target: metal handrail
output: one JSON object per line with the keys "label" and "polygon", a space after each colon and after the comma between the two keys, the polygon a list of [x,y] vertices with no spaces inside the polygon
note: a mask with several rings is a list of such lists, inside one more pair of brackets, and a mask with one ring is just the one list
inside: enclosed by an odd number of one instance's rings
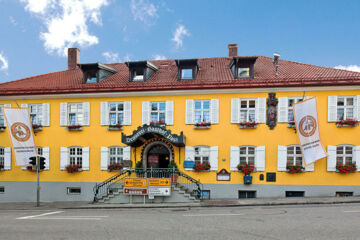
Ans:
{"label": "metal handrail", "polygon": [[147,169],[139,168],[134,169],[124,170],[113,176],[109,178],[103,182],[95,185],[94,188],[94,202],[96,202],[103,197],[108,195],[111,187],[115,184],[123,184],[123,180],[127,177],[135,177],[134,174],[138,178],[172,178],[172,184],[183,188],[199,199],[201,199],[201,192],[203,188],[201,183],[197,180],[175,168],[151,168]]}

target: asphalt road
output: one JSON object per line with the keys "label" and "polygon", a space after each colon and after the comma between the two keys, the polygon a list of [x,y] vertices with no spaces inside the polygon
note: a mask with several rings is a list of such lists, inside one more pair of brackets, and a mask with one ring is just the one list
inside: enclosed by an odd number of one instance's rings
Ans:
{"label": "asphalt road", "polygon": [[0,240],[14,239],[18,240],[25,239],[29,240],[50,239],[74,239],[78,240],[103,239],[146,239],[157,240],[168,239],[172,240],[185,239],[287,239],[293,240],[298,239],[360,239],[360,204],[341,204],[337,205],[307,205],[259,207],[193,208],[163,209],[91,209],[73,210],[69,209],[63,210],[56,209],[44,210],[0,210]]}

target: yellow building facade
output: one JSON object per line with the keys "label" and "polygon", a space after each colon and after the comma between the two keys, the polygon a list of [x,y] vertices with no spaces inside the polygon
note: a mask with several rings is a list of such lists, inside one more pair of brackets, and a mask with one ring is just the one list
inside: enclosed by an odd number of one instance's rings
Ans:
{"label": "yellow building facade", "polygon": [[[35,133],[35,144],[47,151],[47,168],[39,174],[42,185],[42,200],[47,201],[91,201],[94,197],[93,186],[119,173],[110,171],[106,167],[112,162],[132,161],[126,168],[134,168],[137,162],[141,162],[144,168],[164,168],[173,160],[181,172],[201,182],[203,191],[212,198],[311,196],[330,196],[360,193],[360,173],[339,173],[335,166],[341,163],[358,163],[360,156],[359,127],[339,123],[344,119],[357,119],[360,114],[360,85],[288,86],[280,87],[276,86],[237,88],[227,87],[203,89],[199,88],[138,91],[84,92],[29,94],[0,94],[0,107],[28,107],[38,119],[42,119],[41,130]],[[317,101],[318,116],[321,141],[328,154],[328,158],[321,159],[312,166],[307,166],[299,173],[290,173],[286,167],[291,163],[303,165],[302,155],[298,151],[299,140],[296,131],[291,125],[291,104],[307,97],[315,97]],[[17,165],[13,153],[9,152],[11,146],[10,137],[7,129],[0,133],[0,161],[4,166],[0,174],[0,202],[21,201],[32,201],[35,197],[35,188],[36,174]],[[163,125],[162,118],[165,125],[159,127],[176,136],[184,135],[182,143],[174,144],[162,134],[154,132],[147,135],[136,133],[148,126],[155,120],[154,126]],[[276,122],[272,130],[267,123],[269,93],[274,93],[277,100],[276,109]],[[253,184],[244,184],[244,174],[237,169],[238,165],[243,162],[255,165],[255,171],[251,173]],[[82,172],[70,173],[65,169],[67,165],[77,163],[81,157]],[[203,171],[194,171],[193,165],[199,163],[210,163],[210,169]],[[164,152],[149,145],[154,142],[164,142],[158,146],[168,145]],[[125,137],[132,137],[138,144],[124,144]],[[241,127],[240,122],[255,122],[255,127]],[[112,122],[116,123],[121,122],[121,127],[111,130]],[[223,168],[226,176],[218,177]],[[116,104],[117,109],[114,113],[111,104]],[[11,86],[1,85],[9,91]],[[255,62],[254,71],[256,77],[257,67]],[[202,70],[200,65],[198,78]],[[40,110],[35,107],[41,104]]]}

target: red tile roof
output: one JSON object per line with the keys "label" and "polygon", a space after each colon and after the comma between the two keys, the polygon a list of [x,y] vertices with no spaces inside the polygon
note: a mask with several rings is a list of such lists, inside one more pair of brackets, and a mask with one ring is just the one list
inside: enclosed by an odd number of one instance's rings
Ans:
{"label": "red tile roof", "polygon": [[223,57],[198,59],[199,72],[196,80],[177,81],[177,67],[174,60],[151,60],[159,69],[147,82],[129,82],[129,70],[125,63],[106,64],[119,71],[99,83],[82,84],[82,73],[80,69],[61,71],[26,78],[10,82],[0,84],[0,96],[5,95],[53,94],[67,93],[141,91],[151,91],[193,89],[259,88],[266,87],[294,87],[317,86],[352,85],[360,85],[360,73],[323,67],[284,60],[279,60],[279,74],[275,75],[275,68],[272,62],[272,58],[261,56],[256,56],[258,57],[254,67],[254,79],[234,79],[229,67],[230,62],[233,58]]}

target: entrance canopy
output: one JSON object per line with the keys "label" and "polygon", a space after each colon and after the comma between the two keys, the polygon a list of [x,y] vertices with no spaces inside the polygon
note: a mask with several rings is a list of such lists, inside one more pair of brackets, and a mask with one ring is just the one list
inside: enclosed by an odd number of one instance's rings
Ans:
{"label": "entrance canopy", "polygon": [[145,126],[139,126],[137,130],[133,131],[133,135],[127,136],[123,133],[122,134],[122,143],[134,147],[138,147],[142,145],[148,140],[152,138],[161,137],[165,138],[168,141],[176,146],[180,147],[184,147],[185,145],[185,137],[181,131],[180,135],[173,134],[172,135],[171,130],[166,130],[164,127],[148,125],[143,125]]}

